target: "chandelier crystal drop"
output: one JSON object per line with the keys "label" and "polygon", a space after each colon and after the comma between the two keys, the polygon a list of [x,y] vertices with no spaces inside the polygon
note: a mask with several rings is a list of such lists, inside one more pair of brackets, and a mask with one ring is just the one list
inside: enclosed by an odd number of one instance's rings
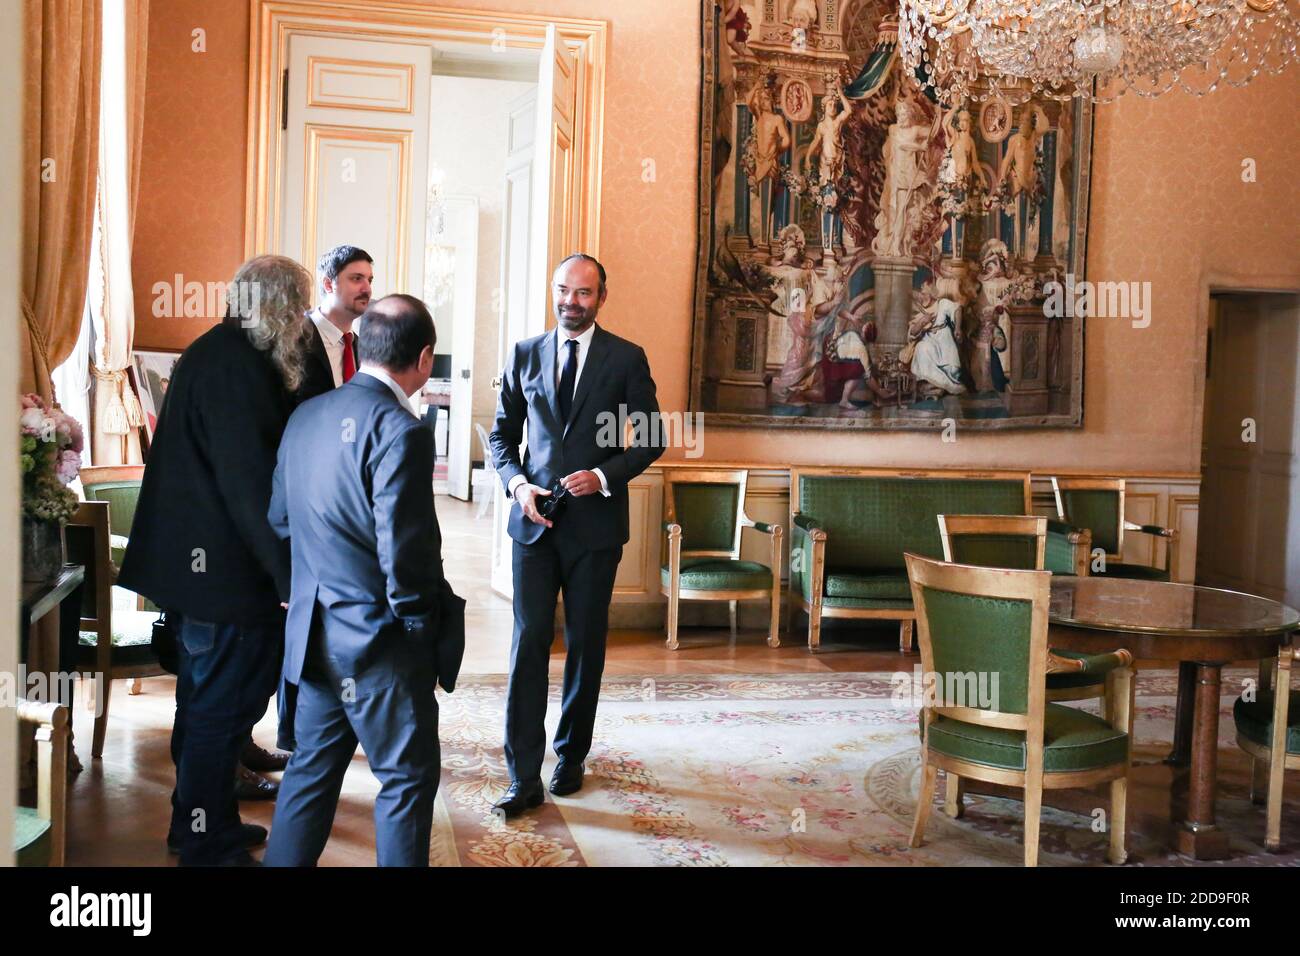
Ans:
{"label": "chandelier crystal drop", "polygon": [[945,104],[999,97],[1015,105],[1031,98],[1065,100],[1077,97],[1106,103],[1129,91],[1153,97],[1176,87],[1198,96],[1224,85],[1243,86],[1260,73],[1278,73],[1295,59],[1300,32],[1300,0],[901,0],[899,47],[908,70],[923,68]]}

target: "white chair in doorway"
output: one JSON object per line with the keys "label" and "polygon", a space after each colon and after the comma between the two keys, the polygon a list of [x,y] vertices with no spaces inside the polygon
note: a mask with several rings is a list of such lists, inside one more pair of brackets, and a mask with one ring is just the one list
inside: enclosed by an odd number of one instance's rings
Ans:
{"label": "white chair in doorway", "polygon": [[495,487],[498,481],[486,430],[481,423],[475,422],[474,427],[478,437],[483,457],[483,467],[472,469],[472,495],[479,503],[475,519],[482,518],[487,513],[494,499]]}

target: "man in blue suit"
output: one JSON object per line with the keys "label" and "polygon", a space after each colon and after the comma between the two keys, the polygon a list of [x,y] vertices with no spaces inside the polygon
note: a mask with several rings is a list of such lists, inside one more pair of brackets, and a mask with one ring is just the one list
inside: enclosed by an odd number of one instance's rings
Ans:
{"label": "man in blue suit", "polygon": [[[590,750],[604,662],[608,614],[616,572],[629,532],[627,485],[661,455],[655,385],[643,349],[598,327],[595,320],[607,294],[605,268],[591,256],[576,253],[559,264],[552,278],[557,328],[517,344],[503,378],[491,443],[496,468],[513,500],[507,527],[513,542],[514,628],[506,709],[505,754],[512,783],[496,807],[509,817],[544,802],[540,772],[544,756],[549,652],[554,639],[554,618],[559,592],[564,593],[566,654],[561,714],[554,745],[559,760],[549,788],[557,797],[574,793],[583,785],[584,762]],[[629,447],[624,447],[623,422],[649,424]],[[526,452],[520,452],[525,422],[528,428]]]}
{"label": "man in blue suit", "polygon": [[440,772],[435,682],[452,689],[463,645],[463,604],[445,584],[432,488],[434,452],[431,432],[417,419],[409,399],[427,382],[432,366],[436,331],[426,306],[413,296],[393,295],[375,302],[361,319],[359,371],[348,384],[302,404],[291,417],[280,446],[269,514],[271,525],[292,544],[292,578],[283,677],[299,687],[296,715],[297,745],[282,780],[265,866],[315,865],[328,839],[345,773],[359,741],[382,788],[375,800],[376,845],[379,865],[426,866],[428,861],[433,805]]}

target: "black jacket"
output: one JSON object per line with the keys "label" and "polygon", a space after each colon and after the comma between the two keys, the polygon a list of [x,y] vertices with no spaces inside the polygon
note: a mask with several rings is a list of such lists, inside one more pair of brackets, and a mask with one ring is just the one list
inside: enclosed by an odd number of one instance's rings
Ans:
{"label": "black jacket", "polygon": [[290,593],[289,546],[274,533],[267,519],[277,448],[294,404],[269,356],[255,349],[237,323],[223,322],[194,341],[177,362],[154,436],[118,584],[146,596],[161,607],[203,620],[246,625],[275,621]]}
{"label": "black jacket", "polygon": [[[308,320],[311,327],[311,333],[304,379],[298,390],[294,394],[295,402],[299,404],[311,398],[327,393],[335,388],[332,367],[321,335],[309,313]],[[354,361],[358,358],[358,342],[355,334],[352,343]],[[360,365],[359,361],[355,361],[355,366],[358,370]]]}
{"label": "black jacket", "polygon": [[[628,483],[663,454],[656,389],[643,348],[597,327],[576,388],[567,422],[560,420],[556,378],[556,330],[519,342],[503,375],[494,427],[489,439],[499,477],[508,490],[511,478],[522,473],[530,483],[547,489],[570,473],[599,467],[607,481],[610,498],[597,493],[567,500],[555,520],[553,532],[591,550],[617,547],[629,540]],[[507,528],[512,539],[531,545],[546,529],[526,518],[516,502],[511,505]],[[638,434],[632,445],[624,448],[623,416],[631,420]],[[529,424],[527,448],[521,459],[520,449],[525,421]]]}

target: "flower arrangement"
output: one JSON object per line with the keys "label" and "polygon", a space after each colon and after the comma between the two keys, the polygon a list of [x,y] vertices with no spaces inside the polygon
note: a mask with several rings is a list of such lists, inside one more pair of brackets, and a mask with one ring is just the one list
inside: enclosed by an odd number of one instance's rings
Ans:
{"label": "flower arrangement", "polygon": [[51,406],[36,394],[24,394],[22,398],[22,409],[20,419],[21,449],[21,468],[23,476],[23,514],[25,518],[41,522],[64,524],[77,509],[78,497],[66,486],[79,476],[84,439],[82,425],[58,408]]}

